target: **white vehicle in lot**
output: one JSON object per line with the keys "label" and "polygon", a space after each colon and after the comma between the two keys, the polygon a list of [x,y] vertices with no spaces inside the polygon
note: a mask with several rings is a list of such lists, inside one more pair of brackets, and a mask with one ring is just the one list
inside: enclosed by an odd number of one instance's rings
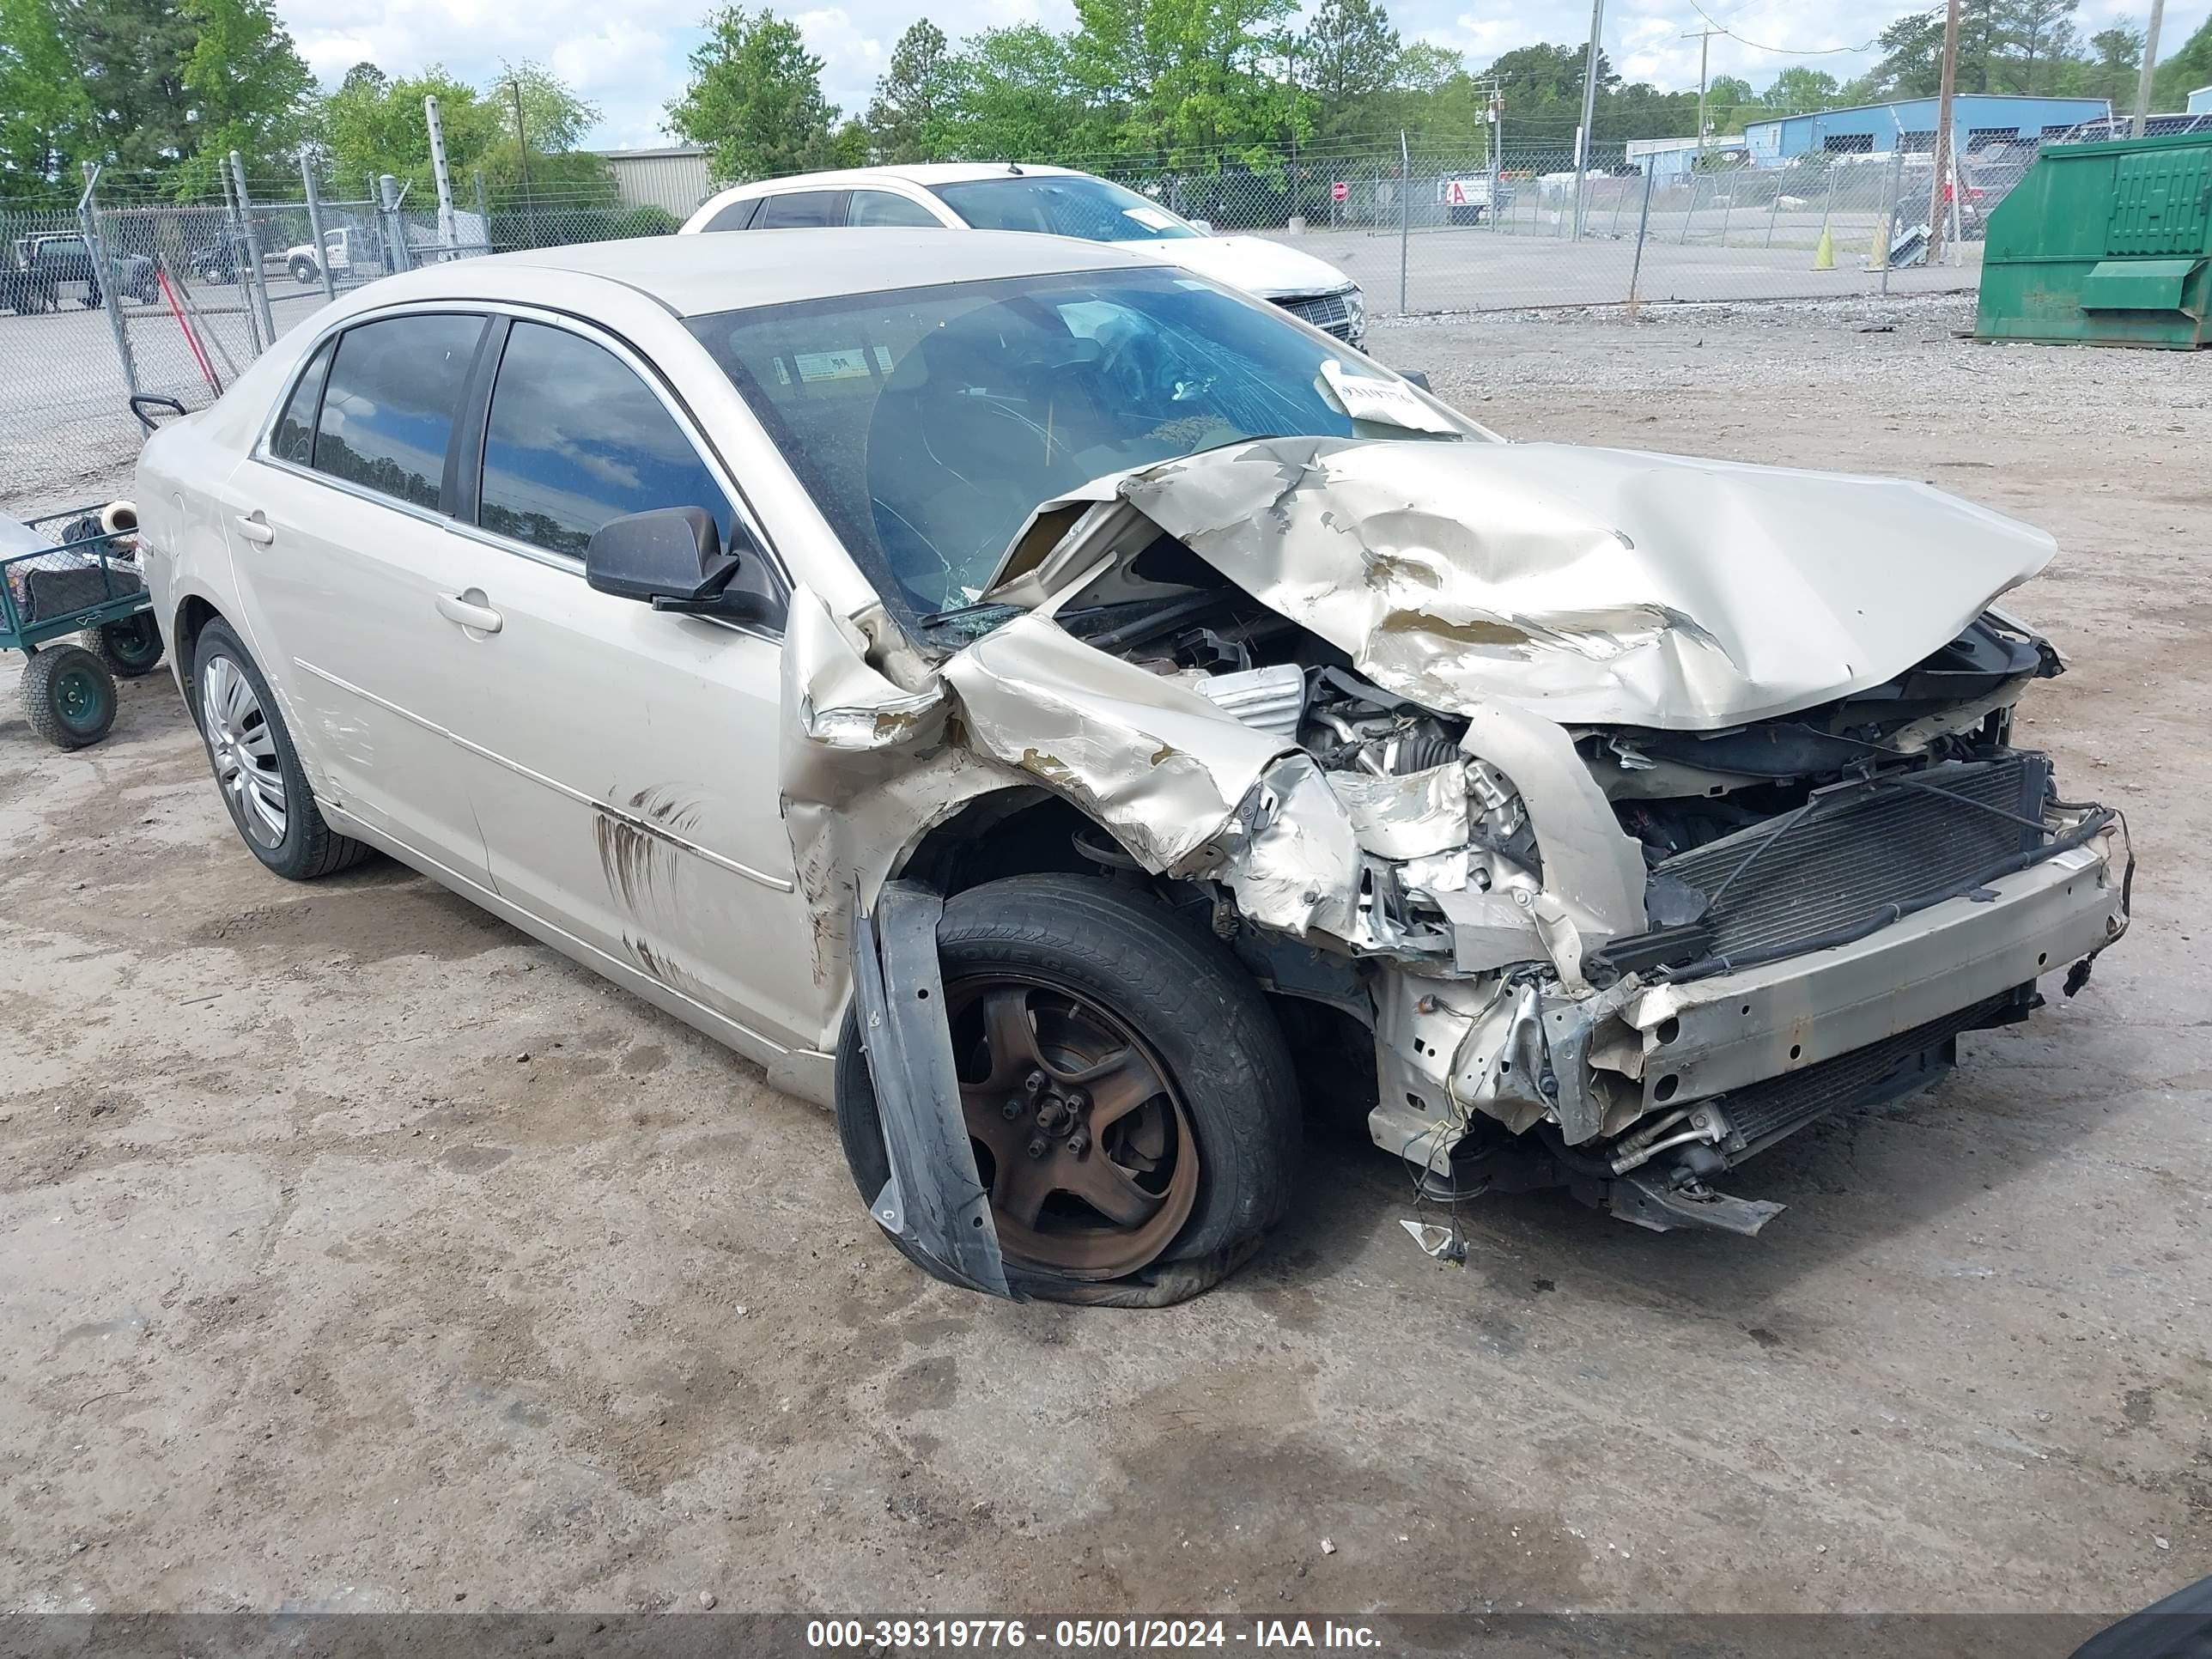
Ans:
{"label": "white vehicle in lot", "polygon": [[1917,483],[1500,439],[1368,359],[1248,296],[1124,250],[1040,236],[831,230],[617,242],[451,263],[376,283],[289,331],[213,406],[155,434],[138,470],[142,558],[160,623],[238,834],[276,874],[313,878],[382,849],[761,1064],[778,1085],[832,1104],[859,1192],[900,1249],[948,1280],[1002,1294],[1158,1303],[1231,1271],[1291,1200],[1303,1111],[1350,1112],[1433,1194],[1558,1185],[1641,1225],[1754,1231],[1777,1207],[1723,1194],[1722,1174],[1828,1112],[1911,1093],[1948,1069],[1960,1034],[2027,1018],[2046,973],[2075,988],[2126,924],[2131,858],[2118,815],[2055,788],[2046,757],[2011,745],[2015,702],[2059,663],[2050,646],[1989,605],[2051,556],[2041,532]]}
{"label": "white vehicle in lot", "polygon": [[[324,233],[325,258],[334,279],[343,280],[353,275],[352,233],[349,228],[337,228]],[[313,243],[308,241],[288,248],[283,256],[286,267],[294,279],[303,286],[319,284],[323,279],[322,267],[318,264]]]}
{"label": "white vehicle in lot", "polygon": [[1355,346],[1364,342],[1367,324],[1364,292],[1356,282],[1329,263],[1280,242],[1256,236],[1214,234],[1210,225],[1185,220],[1158,202],[1103,179],[1050,166],[1006,163],[935,163],[863,168],[796,175],[732,187],[711,198],[681,228],[684,234],[750,229],[836,227],[971,228],[1049,234],[1111,244],[1257,295]]}

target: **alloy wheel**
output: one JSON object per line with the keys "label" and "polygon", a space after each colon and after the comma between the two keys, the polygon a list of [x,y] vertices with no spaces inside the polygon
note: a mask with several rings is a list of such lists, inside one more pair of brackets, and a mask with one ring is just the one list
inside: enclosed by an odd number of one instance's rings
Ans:
{"label": "alloy wheel", "polygon": [[210,658],[203,674],[203,714],[207,742],[217,781],[242,831],[258,845],[273,850],[283,842],[288,822],[287,795],[282,766],[270,721],[250,681],[232,659],[218,654]]}

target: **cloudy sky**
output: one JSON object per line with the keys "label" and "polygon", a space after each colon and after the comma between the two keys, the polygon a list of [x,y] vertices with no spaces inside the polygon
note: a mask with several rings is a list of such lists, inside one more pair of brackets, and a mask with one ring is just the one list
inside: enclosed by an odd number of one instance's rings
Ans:
{"label": "cloudy sky", "polygon": [[[603,110],[598,147],[641,146],[669,142],[661,126],[664,105],[681,90],[708,0],[276,0],[313,69],[328,85],[364,58],[401,73],[435,62],[479,84],[495,73],[502,57],[546,62]],[[1711,73],[1737,75],[1762,88],[1781,67],[1802,63],[1848,79],[1875,59],[1863,47],[1896,15],[1925,8],[1905,0],[1607,0],[1604,46],[1627,76],[1668,88],[1697,85],[1698,40],[1680,37],[1711,21],[1732,32],[1711,40]],[[1579,40],[1588,34],[1589,9],[1572,1],[1492,0],[1476,8],[1458,0],[1393,0],[1389,9],[1401,32],[1463,52],[1474,68],[1514,47],[1541,40]],[[824,89],[849,112],[860,113],[899,33],[921,12],[913,0],[845,0],[833,6],[793,0],[787,7],[825,65]],[[952,38],[995,26],[1033,20],[1060,28],[1073,22],[1070,0],[945,0],[926,14]],[[2148,0],[2081,0],[2077,18],[2084,37],[2118,21],[2144,24]],[[2162,42],[2171,51],[2204,20],[2212,0],[2168,0]]]}

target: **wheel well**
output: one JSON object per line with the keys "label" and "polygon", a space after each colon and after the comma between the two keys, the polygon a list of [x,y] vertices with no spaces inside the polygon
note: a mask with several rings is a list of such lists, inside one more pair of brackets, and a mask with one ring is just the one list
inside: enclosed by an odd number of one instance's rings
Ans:
{"label": "wheel well", "polygon": [[198,638],[210,622],[219,619],[220,614],[210,602],[196,595],[185,599],[178,608],[172,632],[172,652],[177,667],[187,687],[186,702],[197,726],[199,717],[197,703],[189,690]]}
{"label": "wheel well", "polygon": [[1112,839],[1071,805],[1030,788],[1012,788],[975,798],[926,834],[906,861],[902,872],[939,883],[947,896],[994,880],[1017,875],[1055,872],[1097,875],[1100,865],[1079,853],[1073,838],[1080,832],[1097,842]]}

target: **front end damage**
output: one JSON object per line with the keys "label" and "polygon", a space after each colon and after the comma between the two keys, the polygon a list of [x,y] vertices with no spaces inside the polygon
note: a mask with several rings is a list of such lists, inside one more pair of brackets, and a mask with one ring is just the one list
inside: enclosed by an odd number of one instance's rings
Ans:
{"label": "front end damage", "polygon": [[1962,1032],[2026,1018],[2040,975],[2067,969],[2069,994],[2127,923],[2130,850],[2116,813],[2062,798],[2045,757],[2010,745],[2013,706],[2031,681],[2061,672],[2051,647],[1988,606],[2051,556],[2040,533],[1919,485],[1562,447],[1295,439],[1248,442],[1111,478],[1040,511],[948,645],[918,651],[879,616],[842,622],[802,593],[787,644],[785,794],[804,887],[817,916],[817,971],[834,975],[853,944],[849,925],[933,826],[979,800],[1063,800],[1097,830],[1077,851],[1204,916],[1278,997],[1335,1010],[1373,1038],[1370,1133],[1439,1194],[1557,1183],[1639,1225],[1756,1231],[1778,1206],[1723,1196],[1717,1176],[1830,1110],[1909,1094],[1942,1075]]}

